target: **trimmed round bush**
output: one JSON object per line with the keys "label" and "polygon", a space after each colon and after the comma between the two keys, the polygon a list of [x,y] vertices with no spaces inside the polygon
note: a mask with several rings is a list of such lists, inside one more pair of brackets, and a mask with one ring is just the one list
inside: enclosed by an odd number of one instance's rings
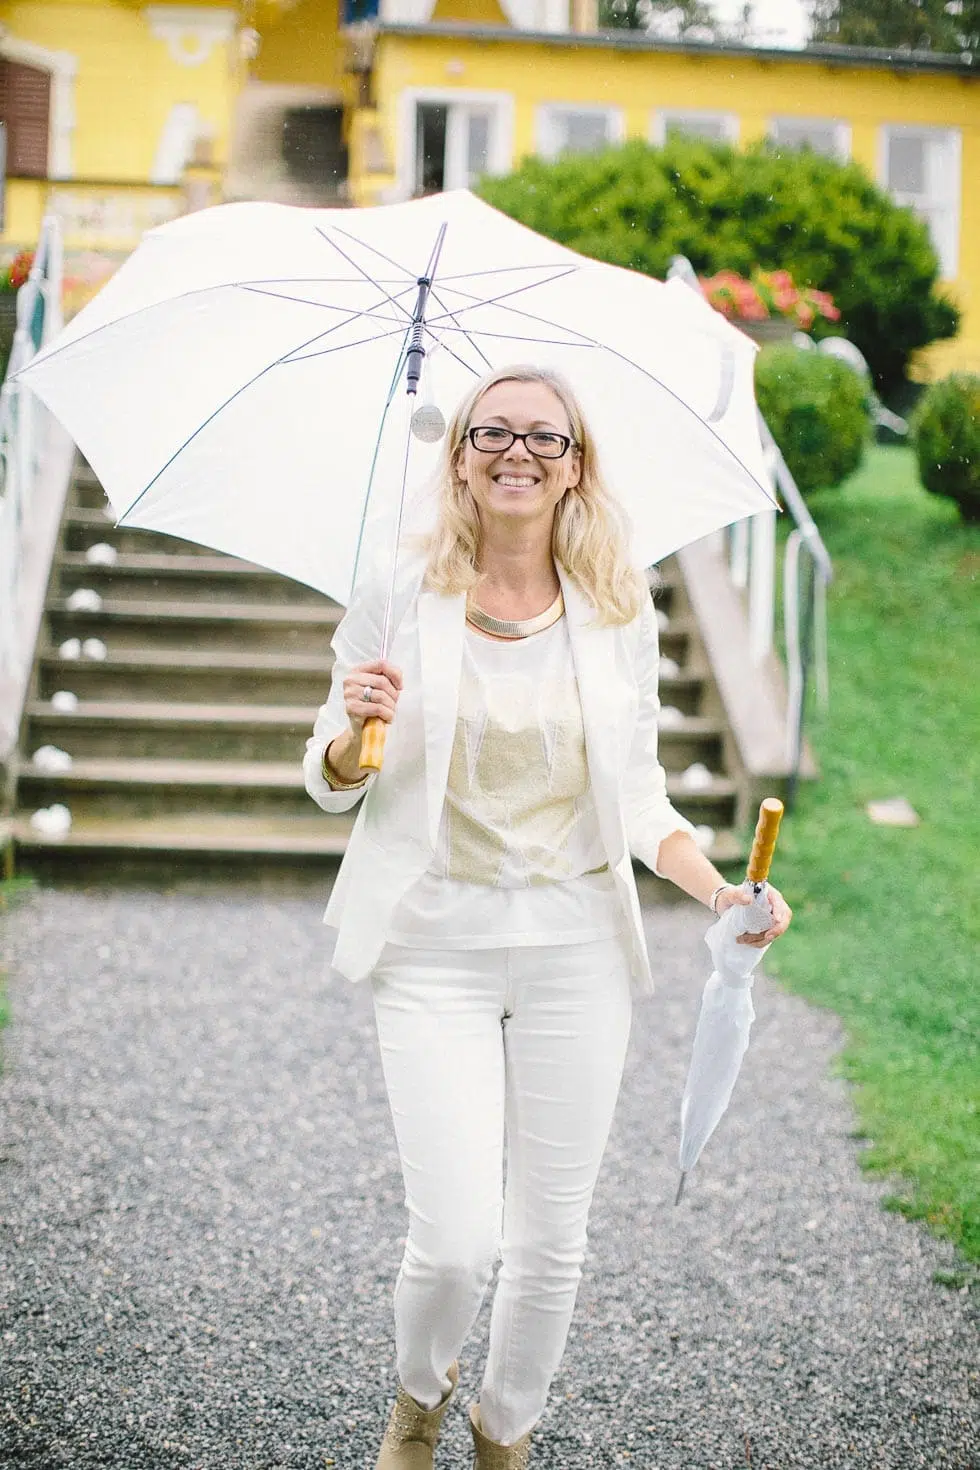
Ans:
{"label": "trimmed round bush", "polygon": [[816,335],[841,332],[858,346],[869,363],[879,391],[887,399],[901,387],[910,354],[929,343],[955,335],[960,315],[940,282],[939,263],[925,222],[909,208],[897,205],[855,162],[843,163],[806,150],[786,153],[760,142],[743,150],[677,137],[659,149],[637,140],[595,153],[565,155],[554,161],[528,157],[510,176],[482,179],[478,190],[489,203],[537,231],[584,254],[663,278],[675,253],[688,257],[698,274],[710,276],[726,268],[747,276],[755,269],[789,271],[796,285],[830,292],[841,315],[840,324],[816,323]]}
{"label": "trimmed round bush", "polygon": [[762,349],[756,361],[755,380],[758,405],[801,492],[837,486],[860,466],[870,435],[868,389],[863,379],[842,361],[821,353],[784,345]]}
{"label": "trimmed round bush", "polygon": [[964,519],[971,522],[980,521],[980,376],[966,373],[955,373],[928,388],[916,408],[912,421],[913,442],[917,457],[920,477],[927,491],[955,500]]}

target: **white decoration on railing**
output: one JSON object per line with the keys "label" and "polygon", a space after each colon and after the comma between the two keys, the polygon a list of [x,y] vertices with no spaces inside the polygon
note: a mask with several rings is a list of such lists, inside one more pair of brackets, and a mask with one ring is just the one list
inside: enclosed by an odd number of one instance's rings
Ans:
{"label": "white decoration on railing", "polygon": [[666,655],[661,655],[659,661],[659,672],[661,678],[677,678],[680,674],[680,667],[676,660]]}
{"label": "white decoration on railing", "polygon": [[100,594],[92,588],[76,588],[68,598],[66,604],[69,611],[75,611],[96,612],[100,611],[103,605],[103,600]]}
{"label": "white decoration on railing", "polygon": [[59,657],[65,660],[76,660],[80,658],[82,653],[82,648],[81,641],[77,638],[71,638],[66,640],[59,646],[58,651]]}
{"label": "white decoration on railing", "polygon": [[86,548],[85,559],[90,565],[111,566],[116,563],[118,556],[116,548],[108,543],[96,543]]}
{"label": "white decoration on railing", "polygon": [[668,705],[661,708],[658,715],[658,726],[663,729],[680,728],[686,723],[686,717],[680,709],[674,706]]}
{"label": "white decoration on railing", "polygon": [[79,703],[77,695],[71,691],[59,690],[52,694],[50,703],[53,710],[64,713],[76,711]]}
{"label": "white decoration on railing", "polygon": [[658,628],[660,632],[665,632],[669,630],[670,624],[670,620],[666,612],[662,609],[657,609],[656,613]]}
{"label": "white decoration on railing", "polygon": [[703,763],[696,762],[686,768],[679,778],[679,783],[684,790],[691,792],[705,791],[712,786],[714,778],[711,772]]}
{"label": "white decoration on railing", "polygon": [[85,639],[81,646],[81,651],[84,657],[96,661],[105,661],[108,652],[106,644],[100,639],[94,637]]}
{"label": "white decoration on railing", "polygon": [[55,840],[66,837],[71,830],[72,820],[70,811],[64,804],[54,804],[50,807],[39,809],[32,814],[29,823],[33,831],[39,835]]}
{"label": "white decoration on railing", "polygon": [[700,824],[695,827],[693,836],[694,840],[701,851],[707,851],[713,846],[716,836],[716,832],[714,828],[706,824]]}
{"label": "white decoration on railing", "polygon": [[35,751],[32,758],[32,763],[35,769],[46,774],[59,774],[69,771],[73,764],[73,759],[69,753],[53,745],[44,745]]}

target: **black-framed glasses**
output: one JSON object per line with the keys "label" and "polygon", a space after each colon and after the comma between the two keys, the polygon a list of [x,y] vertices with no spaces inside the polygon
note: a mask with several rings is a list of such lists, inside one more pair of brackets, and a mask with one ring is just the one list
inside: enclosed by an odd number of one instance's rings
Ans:
{"label": "black-framed glasses", "polygon": [[486,453],[504,453],[518,440],[522,441],[526,449],[537,458],[558,459],[565,455],[574,442],[570,437],[555,432],[539,430],[521,434],[499,426],[475,426],[468,430],[467,437],[476,450]]}

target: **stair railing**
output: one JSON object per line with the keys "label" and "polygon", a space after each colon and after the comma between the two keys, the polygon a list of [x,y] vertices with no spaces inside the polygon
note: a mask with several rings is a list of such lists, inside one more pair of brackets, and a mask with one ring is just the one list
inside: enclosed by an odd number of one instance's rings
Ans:
{"label": "stair railing", "polygon": [[43,447],[45,412],[30,390],[13,379],[15,374],[62,328],[63,245],[60,223],[54,215],[44,217],[31,269],[25,284],[18,290],[16,328],[0,396],[0,673],[19,674],[22,652],[18,636],[20,580],[26,530]]}
{"label": "stair railing", "polygon": [[[815,673],[816,695],[821,706],[826,707],[829,691],[827,660],[826,588],[834,575],[831,559],[800,491],[761,413],[758,421],[770,478],[794,524],[783,548],[782,573],[783,642],[787,681],[785,721],[786,805],[791,808],[796,796],[803,762],[806,695],[811,672]],[[750,661],[758,666],[772,652],[775,638],[779,545],[776,533],[777,510],[764,510],[737,522],[728,529],[728,570],[732,583],[747,599]],[[701,293],[701,286],[693,267],[685,257],[675,256],[667,278],[679,278]]]}

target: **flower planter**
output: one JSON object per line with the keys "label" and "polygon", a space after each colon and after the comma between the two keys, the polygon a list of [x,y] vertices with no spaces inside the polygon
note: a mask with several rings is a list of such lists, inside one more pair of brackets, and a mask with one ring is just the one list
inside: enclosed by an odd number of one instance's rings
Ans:
{"label": "flower planter", "polygon": [[733,324],[760,345],[768,345],[790,341],[796,332],[802,329],[793,322],[782,318],[772,318],[760,320],[745,320],[733,317]]}

